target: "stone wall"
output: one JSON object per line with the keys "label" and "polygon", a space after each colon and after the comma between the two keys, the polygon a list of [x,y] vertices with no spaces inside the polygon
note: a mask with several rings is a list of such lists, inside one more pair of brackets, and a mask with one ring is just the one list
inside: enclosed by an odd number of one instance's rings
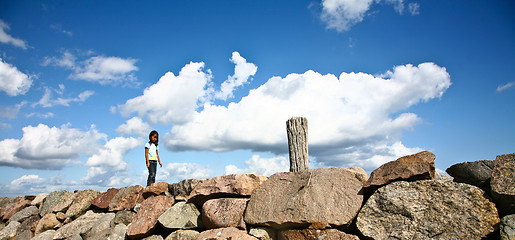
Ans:
{"label": "stone wall", "polygon": [[494,239],[515,239],[514,190],[515,154],[501,155],[495,160],[456,164],[446,171],[455,178],[443,178],[435,172],[434,155],[428,151],[406,156],[385,164],[372,172],[370,176],[361,168],[339,168],[313,169],[292,173],[278,173],[268,177],[251,174],[240,174],[223,176],[207,179],[191,179],[176,183],[159,182],[145,188],[138,185],[117,189],[113,188],[103,193],[91,189],[72,192],[59,191],[33,196],[20,196],[16,198],[0,198],[0,239],[182,239],[296,239]]}

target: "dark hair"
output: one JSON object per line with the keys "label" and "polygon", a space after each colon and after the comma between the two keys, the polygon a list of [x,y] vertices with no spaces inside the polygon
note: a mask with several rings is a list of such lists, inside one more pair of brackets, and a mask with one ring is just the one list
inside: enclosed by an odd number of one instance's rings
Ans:
{"label": "dark hair", "polygon": [[[155,135],[159,136],[158,132],[154,130],[150,132],[149,137],[149,143],[153,143],[151,142],[151,138],[154,134]],[[158,145],[159,137],[156,142],[154,143],[157,147]]]}

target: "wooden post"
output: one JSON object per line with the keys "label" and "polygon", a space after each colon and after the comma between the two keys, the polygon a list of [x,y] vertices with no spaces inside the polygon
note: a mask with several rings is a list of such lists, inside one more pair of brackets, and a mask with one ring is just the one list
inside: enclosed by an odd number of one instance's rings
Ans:
{"label": "wooden post", "polygon": [[290,172],[296,172],[304,170],[309,169],[309,164],[308,141],[308,120],[304,117],[293,117],[286,121],[288,141],[289,150],[290,168]]}

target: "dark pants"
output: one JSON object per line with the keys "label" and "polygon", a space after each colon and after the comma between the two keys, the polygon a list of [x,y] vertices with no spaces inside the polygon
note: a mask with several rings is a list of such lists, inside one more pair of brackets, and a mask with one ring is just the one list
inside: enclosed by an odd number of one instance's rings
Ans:
{"label": "dark pants", "polygon": [[157,161],[149,160],[149,164],[150,166],[148,168],[148,173],[149,173],[147,181],[147,186],[151,185],[151,184],[155,183],[156,172],[157,168]]}

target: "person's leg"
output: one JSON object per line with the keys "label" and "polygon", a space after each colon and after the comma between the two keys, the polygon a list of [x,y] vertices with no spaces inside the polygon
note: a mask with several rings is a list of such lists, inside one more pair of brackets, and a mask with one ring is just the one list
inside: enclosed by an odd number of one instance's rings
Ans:
{"label": "person's leg", "polygon": [[147,181],[147,186],[148,186],[154,183],[155,181],[156,172],[157,168],[157,162],[155,161],[149,161],[150,165],[148,168],[148,173],[149,173]]}

